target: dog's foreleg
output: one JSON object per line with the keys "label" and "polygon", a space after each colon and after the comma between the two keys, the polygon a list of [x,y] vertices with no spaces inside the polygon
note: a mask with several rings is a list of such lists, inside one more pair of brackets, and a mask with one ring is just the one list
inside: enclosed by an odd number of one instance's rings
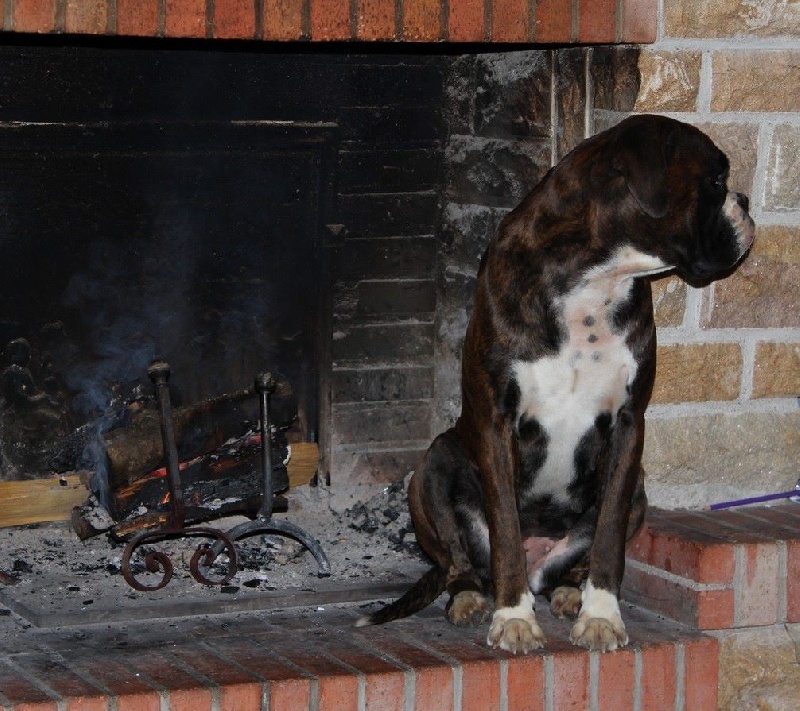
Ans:
{"label": "dog's foreleg", "polygon": [[581,610],[569,636],[573,643],[591,650],[602,652],[611,651],[628,643],[628,636],[621,616],[618,599],[624,568],[625,545],[629,519],[641,472],[640,459],[642,450],[643,418],[623,409],[619,414],[615,430],[608,470],[603,488],[596,530],[589,560],[589,574],[581,599]]}
{"label": "dog's foreleg", "polygon": [[521,537],[515,487],[516,450],[508,424],[487,428],[481,448],[481,481],[486,502],[486,512],[490,535],[492,576],[495,587],[495,609],[486,644],[514,653],[527,653],[544,645],[545,637],[534,616],[534,598],[528,587],[525,554]]}

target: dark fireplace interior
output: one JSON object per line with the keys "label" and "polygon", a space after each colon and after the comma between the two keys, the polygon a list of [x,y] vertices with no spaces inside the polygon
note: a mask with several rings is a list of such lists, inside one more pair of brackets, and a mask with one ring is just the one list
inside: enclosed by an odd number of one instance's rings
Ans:
{"label": "dark fireplace interior", "polygon": [[629,109],[637,90],[636,50],[629,47],[534,49],[486,52],[475,46],[217,45],[195,42],[19,37],[0,48],[0,262],[0,347],[4,360],[0,445],[0,479],[33,478],[57,471],[93,467],[83,451],[65,456],[63,443],[80,427],[104,422],[151,390],[146,367],[157,356],[170,362],[173,403],[184,406],[251,386],[256,372],[270,370],[288,381],[297,403],[288,439],[319,442],[321,478],[336,485],[392,482],[412,469],[432,436],[453,417],[457,402],[458,352],[479,255],[497,224],[556,160],[606,116]]}

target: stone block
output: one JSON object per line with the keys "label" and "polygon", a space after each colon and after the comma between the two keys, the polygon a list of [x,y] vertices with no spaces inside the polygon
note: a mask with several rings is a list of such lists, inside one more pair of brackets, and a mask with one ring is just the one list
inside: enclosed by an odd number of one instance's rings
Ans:
{"label": "stone block", "polygon": [[[594,110],[620,112],[630,112],[635,104],[639,92],[640,82],[638,63],[640,48],[627,46],[605,46],[592,48],[590,68]],[[602,130],[597,125],[595,130]]]}
{"label": "stone block", "polygon": [[723,38],[749,36],[766,37],[796,36],[800,21],[800,4],[783,0],[776,2],[755,2],[751,0],[712,0],[708,2],[698,2],[694,0],[671,0],[664,5],[664,32],[666,37],[683,38]]}
{"label": "stone block", "polygon": [[586,116],[587,104],[585,74],[586,70],[587,52],[584,48],[573,47],[555,51],[555,110],[557,115],[555,122],[556,159],[560,159],[586,137]]}
{"label": "stone block", "polygon": [[712,87],[711,108],[714,112],[737,111],[771,112],[792,112],[798,109],[797,97],[800,93],[800,51],[788,50],[721,50],[714,53],[712,59]]}
{"label": "stone block", "polygon": [[700,80],[701,53],[694,51],[643,50],[639,57],[639,68],[641,76],[641,86],[634,110],[641,112],[696,111]]}
{"label": "stone block", "polygon": [[388,280],[384,281],[363,281],[358,284],[356,313],[360,316],[370,318],[409,318],[414,317],[431,318],[436,306],[436,296],[433,280]]}
{"label": "stone block", "polygon": [[654,314],[657,327],[676,327],[682,325],[686,306],[686,298],[687,288],[685,282],[674,275],[669,277],[657,280],[652,283]]}
{"label": "stone block", "polygon": [[475,66],[477,89],[474,99],[474,113],[473,124],[475,134],[488,138],[513,139],[546,139],[550,137],[550,102],[551,70],[550,52],[534,50],[526,51],[480,54],[476,59]]}
{"label": "stone block", "polygon": [[448,176],[446,189],[448,197],[457,203],[470,203],[488,206],[514,208],[544,175],[550,166],[551,155],[550,140],[514,140],[492,139],[470,136],[453,136],[448,144],[446,158]]}
{"label": "stone block", "polygon": [[[764,209],[784,212],[789,211],[800,212],[800,182],[797,178],[800,167],[800,125],[780,125],[775,128],[770,149],[767,170],[767,179]],[[800,53],[797,53],[797,81],[794,87],[786,87],[787,92],[800,92]],[[794,110],[798,110],[798,93],[793,94]]]}
{"label": "stone block", "polygon": [[656,378],[651,403],[663,403],[735,400],[739,396],[742,371],[742,359],[741,350],[738,344],[722,343],[709,343],[705,344],[674,344],[658,346]]}
{"label": "stone block", "polygon": [[347,281],[366,277],[375,279],[408,278],[426,278],[434,276],[436,267],[437,241],[434,237],[421,236],[407,237],[345,240],[336,250],[332,266],[334,279]]}
{"label": "stone block", "polygon": [[367,401],[387,401],[421,399],[433,398],[433,366],[399,366],[390,368],[374,368],[362,369],[358,368],[336,369],[331,373],[331,400],[335,403]]}
{"label": "stone block", "polygon": [[481,257],[502,216],[498,214],[498,210],[486,206],[457,203],[447,203],[444,207],[442,217],[441,239],[439,245],[440,272],[457,271],[474,277],[477,273]]}
{"label": "stone block", "polygon": [[400,362],[431,357],[433,350],[433,323],[401,323],[399,324],[385,324],[350,326],[336,330],[333,335],[332,355],[334,364],[372,363]]}
{"label": "stone block", "polygon": [[755,363],[753,374],[753,398],[797,397],[800,392],[800,343],[785,343],[761,342],[756,345]]}
{"label": "stone block", "polygon": [[[330,459],[332,476],[331,482],[333,489],[345,493],[351,491],[351,487],[389,484],[401,480],[418,466],[428,445],[407,449],[394,449],[390,447],[379,451],[371,451],[363,446],[351,447],[337,447],[332,450]],[[367,491],[363,494],[355,493],[349,503],[367,500],[378,491]]]}
{"label": "stone block", "polygon": [[383,448],[389,442],[426,441],[430,438],[431,408],[430,401],[391,401],[372,403],[355,403],[332,405],[332,420],[334,424],[334,430],[332,434],[332,445],[338,445],[359,443],[370,444],[380,443]]}
{"label": "stone block", "polygon": [[706,133],[729,158],[730,166],[729,188],[753,197],[753,184],[759,150],[758,141],[758,128],[757,124],[741,123],[700,123],[696,126]]}
{"label": "stone block", "polygon": [[746,328],[750,327],[767,328],[783,327],[787,328],[800,326],[800,312],[797,308],[797,295],[800,282],[800,228],[775,225],[757,227],[756,239],[748,257],[733,275],[706,288],[703,293],[704,305],[702,313],[701,325],[706,328]]}
{"label": "stone block", "polygon": [[455,57],[451,63],[445,77],[444,86],[444,96],[445,100],[444,113],[448,121],[450,133],[454,135],[470,135],[474,133],[473,121],[475,116],[474,102],[477,91],[476,58],[475,54],[466,54]]}
{"label": "stone block", "polygon": [[718,708],[739,711],[762,709],[766,711],[788,711],[793,708],[800,693],[800,685],[797,678],[797,661],[794,642],[783,625],[733,631],[719,636],[720,668]]}
{"label": "stone block", "polygon": [[648,488],[652,502],[670,507],[707,505],[717,501],[788,490],[794,487],[797,479],[796,460],[800,445],[800,412],[794,411],[790,413],[750,413],[648,417],[646,431],[643,462],[647,472]]}

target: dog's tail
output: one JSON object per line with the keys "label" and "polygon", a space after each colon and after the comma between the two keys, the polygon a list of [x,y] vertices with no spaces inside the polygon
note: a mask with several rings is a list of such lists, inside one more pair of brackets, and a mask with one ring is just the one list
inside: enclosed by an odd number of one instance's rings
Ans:
{"label": "dog's tail", "polygon": [[401,597],[376,611],[361,617],[356,623],[357,627],[382,624],[409,616],[425,608],[444,592],[446,585],[446,571],[436,566],[428,571],[405,593]]}

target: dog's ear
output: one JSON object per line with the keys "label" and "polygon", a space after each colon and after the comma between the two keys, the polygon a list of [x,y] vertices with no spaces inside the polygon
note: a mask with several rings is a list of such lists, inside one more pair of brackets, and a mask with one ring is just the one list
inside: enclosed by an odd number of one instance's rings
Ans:
{"label": "dog's ear", "polygon": [[616,145],[612,163],[613,170],[624,177],[628,190],[641,208],[650,216],[656,218],[664,217],[669,207],[670,197],[667,181],[667,168],[668,158],[675,149],[675,130],[665,131],[653,130],[654,126],[641,124],[622,132]]}

